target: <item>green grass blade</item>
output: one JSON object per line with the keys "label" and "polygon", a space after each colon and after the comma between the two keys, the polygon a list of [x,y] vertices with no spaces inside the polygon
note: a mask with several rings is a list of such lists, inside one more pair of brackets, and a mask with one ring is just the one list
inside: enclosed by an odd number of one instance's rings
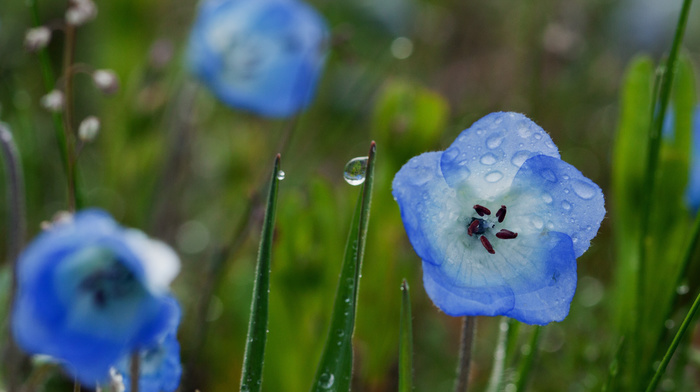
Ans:
{"label": "green grass blade", "polygon": [[541,334],[543,327],[539,326],[536,326],[531,336],[531,339],[529,343],[530,350],[521,360],[517,372],[516,391],[521,392],[526,390],[527,383],[528,383],[538,349]]}
{"label": "green grass blade", "polygon": [[277,197],[279,184],[278,173],[280,169],[280,154],[275,159],[274,168],[272,172],[266,210],[264,219],[258,256],[251,308],[241,380],[241,391],[254,392],[261,390],[264,355],[267,335],[270,276],[270,266]]}
{"label": "green grass blade", "polygon": [[369,153],[365,179],[361,193],[357,203],[348,239],[333,310],[331,320],[329,333],[311,390],[316,391],[350,391],[353,359],[352,345],[360,274],[366,239],[374,177],[374,165],[376,146],[372,141]]}
{"label": "green grass blade", "polygon": [[399,383],[398,392],[413,392],[413,346],[412,317],[409,286],[405,279],[401,286],[402,294],[399,340],[400,344],[399,349]]}

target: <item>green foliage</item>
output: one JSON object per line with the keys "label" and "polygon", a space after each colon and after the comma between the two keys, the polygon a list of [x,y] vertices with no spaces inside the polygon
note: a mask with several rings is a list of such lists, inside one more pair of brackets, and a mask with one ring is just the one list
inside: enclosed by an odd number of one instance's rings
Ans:
{"label": "green foliage", "polygon": [[409,392],[413,391],[413,331],[412,326],[413,322],[412,318],[410,296],[408,283],[404,280],[401,286],[402,295],[400,325],[399,363],[398,388],[398,392]]}

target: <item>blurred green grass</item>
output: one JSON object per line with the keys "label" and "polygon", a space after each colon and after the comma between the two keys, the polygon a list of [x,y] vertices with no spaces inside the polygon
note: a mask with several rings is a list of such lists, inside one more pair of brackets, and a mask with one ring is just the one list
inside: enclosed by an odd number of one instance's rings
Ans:
{"label": "blurred green grass", "polygon": [[[416,391],[451,391],[460,321],[440,313],[423,292],[420,261],[409,246],[390,187],[394,172],[410,157],[429,150],[443,150],[460,131],[490,111],[522,111],[551,134],[564,159],[610,192],[612,144],[618,118],[623,68],[637,49],[615,27],[621,1],[543,0],[533,2],[440,0],[390,3],[403,9],[401,20],[380,19],[365,2],[311,1],[328,20],[335,39],[314,105],[302,116],[282,159],[287,178],[281,183],[272,270],[270,328],[263,391],[308,391],[323,346],[357,189],[341,180],[345,161],[365,153],[370,140],[378,140],[377,174],[357,317],[355,391],[396,391],[401,279],[406,278],[412,286]],[[78,31],[77,61],[117,71],[123,88],[114,97],[103,97],[83,74],[76,78],[78,120],[95,113],[103,122],[97,141],[83,149],[79,163],[87,205],[104,207],[125,225],[141,228],[177,247],[185,268],[174,288],[186,307],[182,334],[186,390],[225,391],[238,387],[262,211],[255,210],[241,247],[231,255],[209,309],[203,351],[197,354],[198,300],[205,274],[217,248],[231,242],[237,223],[246,216],[249,199],[261,189],[287,122],[263,120],[222,106],[205,90],[192,85],[181,57],[197,2],[170,0],[100,1],[98,19]],[[612,322],[611,278],[616,263],[612,233],[615,223],[610,213],[589,251],[579,259],[579,288],[566,321],[546,327],[530,384],[535,391],[581,391],[598,389],[604,383],[619,340]],[[0,3],[0,120],[11,125],[24,160],[29,226],[32,236],[39,231],[39,223],[66,207],[65,181],[49,115],[37,105],[44,92],[37,57],[22,50],[23,33],[32,24],[24,2],[7,1]],[[480,318],[475,354],[474,387],[480,391],[488,380],[499,320]],[[391,42],[401,34],[413,40],[413,54],[403,61],[391,56]],[[60,20],[66,2],[39,0],[42,21]],[[698,63],[700,50],[697,20],[691,19],[686,47],[687,55]],[[48,50],[56,68],[60,63],[62,36],[57,32]],[[6,248],[5,226],[0,226],[0,248]],[[166,61],[155,49],[172,50],[172,58]],[[526,326],[518,343],[522,346],[530,329]],[[669,47],[671,32],[658,40]],[[7,216],[7,205],[0,203],[1,218]]]}

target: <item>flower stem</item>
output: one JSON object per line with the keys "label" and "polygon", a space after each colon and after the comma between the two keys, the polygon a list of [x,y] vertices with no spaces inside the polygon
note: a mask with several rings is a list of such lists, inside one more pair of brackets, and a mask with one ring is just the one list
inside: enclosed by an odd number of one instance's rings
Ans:
{"label": "flower stem", "polygon": [[[9,228],[8,239],[7,259],[11,264],[11,284],[7,310],[11,312],[17,287],[16,265],[18,256],[24,245],[24,239],[26,223],[25,210],[24,181],[19,155],[11,131],[0,122],[0,146],[6,169],[7,182],[8,224]],[[5,373],[8,391],[13,392],[18,389],[17,370],[23,356],[12,339],[12,334],[7,331],[5,344],[2,354],[6,369]],[[7,316],[3,327],[8,331],[10,317]]]}
{"label": "flower stem", "polygon": [[68,207],[70,211],[76,211],[76,196],[75,167],[76,163],[75,144],[75,135],[72,127],[73,121],[73,76],[71,70],[74,61],[75,47],[75,39],[76,27],[70,24],[66,24],[65,31],[65,41],[63,61],[63,68],[64,90],[65,101],[63,121],[64,126],[63,130],[66,143],[68,196]]}
{"label": "flower stem", "polygon": [[130,392],[139,392],[140,360],[139,350],[137,349],[131,354],[130,373]]}
{"label": "flower stem", "polygon": [[476,327],[476,318],[473,316],[464,316],[462,323],[459,352],[459,361],[457,371],[457,379],[455,385],[455,392],[466,392],[468,387],[469,376],[471,365],[471,358],[472,350]]}
{"label": "flower stem", "polygon": [[509,329],[510,325],[507,317],[501,317],[499,324],[499,333],[498,335],[496,349],[494,353],[494,360],[492,368],[491,375],[488,386],[486,390],[488,392],[497,392],[502,390],[501,386],[503,381],[505,367],[507,347],[509,343],[507,338],[510,337]]}

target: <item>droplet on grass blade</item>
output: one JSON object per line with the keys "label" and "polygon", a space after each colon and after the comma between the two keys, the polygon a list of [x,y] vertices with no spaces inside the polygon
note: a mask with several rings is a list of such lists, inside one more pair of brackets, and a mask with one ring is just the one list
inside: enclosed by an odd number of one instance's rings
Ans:
{"label": "droplet on grass blade", "polygon": [[350,160],[345,166],[343,175],[346,182],[353,186],[357,186],[361,184],[365,181],[365,175],[368,161],[368,157],[357,157]]}
{"label": "droplet on grass blade", "polygon": [[283,170],[279,170],[277,173],[276,178],[281,181],[282,180],[284,180],[286,176],[286,174]]}

